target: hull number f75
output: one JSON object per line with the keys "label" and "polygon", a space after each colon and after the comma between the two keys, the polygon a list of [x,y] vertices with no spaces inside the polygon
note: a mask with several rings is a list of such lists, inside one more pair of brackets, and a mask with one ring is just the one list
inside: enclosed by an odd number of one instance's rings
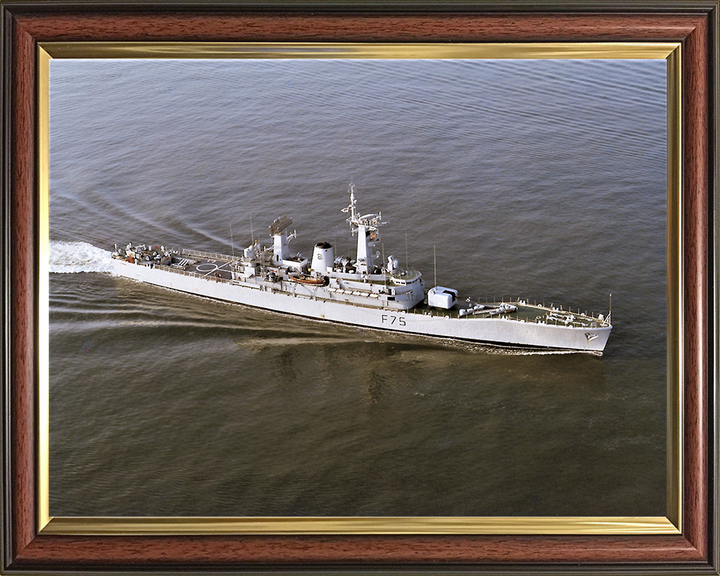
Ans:
{"label": "hull number f75", "polygon": [[380,317],[383,324],[393,325],[406,326],[406,321],[404,317],[384,314]]}

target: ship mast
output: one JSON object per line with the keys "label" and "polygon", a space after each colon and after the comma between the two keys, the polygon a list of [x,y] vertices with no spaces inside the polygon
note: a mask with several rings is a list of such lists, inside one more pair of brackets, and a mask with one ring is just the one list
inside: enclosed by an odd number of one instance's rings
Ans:
{"label": "ship mast", "polygon": [[379,227],[384,224],[381,213],[373,214],[359,215],[356,208],[355,187],[352,182],[349,184],[350,204],[341,211],[350,214],[346,221],[350,224],[353,235],[357,234],[358,238],[356,264],[356,268],[359,273],[372,273],[374,266],[374,262],[373,249],[379,240]]}
{"label": "ship mast", "polygon": [[282,216],[274,221],[269,227],[269,234],[274,238],[273,253],[273,263],[276,265],[281,265],[289,256],[288,245],[288,241],[290,238],[287,233],[287,229],[292,223],[292,219],[287,216]]}

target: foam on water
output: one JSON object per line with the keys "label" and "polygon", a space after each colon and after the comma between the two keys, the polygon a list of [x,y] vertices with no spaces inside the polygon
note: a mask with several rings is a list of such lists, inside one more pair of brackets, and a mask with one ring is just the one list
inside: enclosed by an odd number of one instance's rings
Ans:
{"label": "foam on water", "polygon": [[85,242],[72,242],[50,241],[50,273],[111,272],[113,271],[112,265],[111,252],[102,249]]}

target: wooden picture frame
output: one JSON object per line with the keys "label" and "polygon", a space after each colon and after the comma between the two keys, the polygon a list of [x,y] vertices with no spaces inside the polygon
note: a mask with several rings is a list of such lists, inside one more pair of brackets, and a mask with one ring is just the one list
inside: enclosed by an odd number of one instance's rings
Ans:
{"label": "wooden picture frame", "polygon": [[[4,379],[3,510],[3,570],[12,573],[100,571],[188,570],[269,572],[370,571],[570,572],[646,572],[718,574],[717,315],[716,257],[717,147],[717,2],[671,2],[566,3],[542,6],[477,3],[451,4],[227,4],[142,2],[121,4],[73,2],[3,2],[3,226]],[[162,42],[542,42],[679,42],[682,47],[682,133],[679,146],[682,155],[681,238],[684,249],[681,280],[682,336],[682,444],[681,533],[658,535],[532,535],[528,534],[386,535],[226,535],[84,535],[52,534],[39,529],[38,492],[39,383],[38,308],[38,116],[39,44],[49,42],[110,42],[139,40]]]}

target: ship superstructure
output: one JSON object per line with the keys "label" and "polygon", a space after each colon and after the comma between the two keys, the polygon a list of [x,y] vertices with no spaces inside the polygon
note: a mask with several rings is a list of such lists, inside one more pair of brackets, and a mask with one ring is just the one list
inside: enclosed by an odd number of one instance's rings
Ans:
{"label": "ship superstructure", "polygon": [[350,204],[341,211],[348,214],[347,221],[357,241],[356,257],[336,256],[332,245],[326,242],[315,243],[311,261],[299,254],[291,255],[288,244],[297,234],[288,232],[293,220],[287,216],[280,217],[268,227],[273,244],[266,246],[255,240],[237,256],[190,250],[177,250],[160,245],[145,244],[116,247],[112,257],[116,274],[156,285],[193,294],[300,316],[372,328],[436,337],[466,340],[501,346],[575,351],[602,354],[612,329],[610,318],[567,311],[560,307],[531,304],[525,300],[509,302],[474,302],[469,299],[462,300],[455,289],[435,285],[426,292],[423,277],[419,271],[402,269],[393,254],[382,260],[376,248],[380,240],[380,228],[385,225],[381,213],[363,214],[358,213],[355,186],[350,184]]}

